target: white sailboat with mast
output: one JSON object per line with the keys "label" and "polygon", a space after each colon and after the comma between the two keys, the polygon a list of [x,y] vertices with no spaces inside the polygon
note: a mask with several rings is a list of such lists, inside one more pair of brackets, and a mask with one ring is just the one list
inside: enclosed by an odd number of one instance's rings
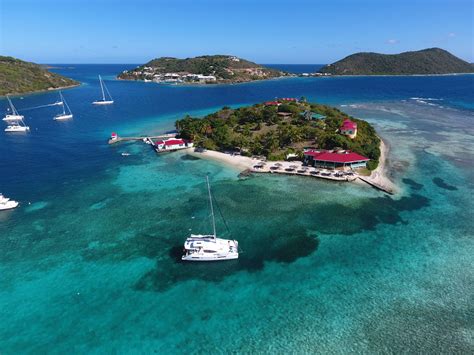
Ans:
{"label": "white sailboat with mast", "polygon": [[7,122],[11,122],[21,120],[23,120],[24,116],[20,115],[14,106],[9,96],[7,94],[7,98],[10,108],[6,115],[5,116],[2,120]]}
{"label": "white sailboat with mast", "polygon": [[10,112],[12,113],[7,113],[5,117],[4,116],[3,121],[7,122],[8,124],[4,131],[7,132],[25,132],[29,131],[29,127],[25,125],[24,120],[23,122],[24,116],[20,115],[14,106],[10,98],[7,95],[7,99],[9,103],[10,107]]}
{"label": "white sailboat with mast", "polygon": [[238,242],[235,240],[230,240],[217,238],[214,212],[211,191],[208,177],[206,175],[206,179],[210,204],[213,233],[212,235],[197,235],[191,234],[186,240],[184,246],[184,254],[181,259],[184,261],[214,261],[238,259],[239,255],[238,248]]}
{"label": "white sailboat with mast", "polygon": [[[99,74],[99,80],[101,88],[102,95],[102,99],[101,100],[97,100],[92,103],[95,105],[104,105],[113,104],[114,102],[103,80]],[[108,96],[108,98],[106,98],[106,93]]]}
{"label": "white sailboat with mast", "polygon": [[59,103],[60,102],[63,108],[62,113],[60,113],[54,117],[54,120],[64,120],[73,118],[73,116],[72,112],[69,107],[66,101],[63,96],[61,91],[59,91],[60,99]]}

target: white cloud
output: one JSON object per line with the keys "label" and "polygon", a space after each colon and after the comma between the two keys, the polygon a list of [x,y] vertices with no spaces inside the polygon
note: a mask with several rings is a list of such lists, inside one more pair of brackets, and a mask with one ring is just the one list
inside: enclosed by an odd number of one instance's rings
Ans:
{"label": "white cloud", "polygon": [[455,33],[451,32],[450,33],[449,32],[447,36],[450,37],[454,37],[457,35]]}
{"label": "white cloud", "polygon": [[400,41],[397,39],[389,39],[384,43],[389,44],[398,44]]}

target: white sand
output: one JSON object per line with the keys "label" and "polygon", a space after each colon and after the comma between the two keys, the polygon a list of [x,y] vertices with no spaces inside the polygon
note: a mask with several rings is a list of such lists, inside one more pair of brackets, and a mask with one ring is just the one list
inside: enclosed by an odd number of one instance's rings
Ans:
{"label": "white sand", "polygon": [[242,170],[250,169],[251,168],[260,161],[260,160],[242,156],[238,155],[233,155],[216,151],[210,150],[206,150],[202,152],[197,152],[193,150],[189,150],[188,153],[193,156],[201,158],[214,160],[236,168]]}
{"label": "white sand", "polygon": [[396,193],[398,190],[397,186],[388,178],[388,174],[387,159],[389,150],[387,146],[384,141],[380,138],[381,142],[380,147],[380,151],[381,153],[378,167],[373,171],[369,177],[365,178],[370,181]]}

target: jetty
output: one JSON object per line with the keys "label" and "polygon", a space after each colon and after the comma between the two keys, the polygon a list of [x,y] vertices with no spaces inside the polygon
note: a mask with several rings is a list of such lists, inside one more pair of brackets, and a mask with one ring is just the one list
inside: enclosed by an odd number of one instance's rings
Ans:
{"label": "jetty", "polygon": [[373,187],[386,193],[392,195],[394,194],[394,190],[391,186],[387,186],[380,183],[372,179],[368,176],[362,176],[358,175],[358,178],[362,181]]}
{"label": "jetty", "polygon": [[173,133],[165,134],[154,136],[135,136],[123,137],[119,136],[115,133],[112,133],[112,134],[109,140],[108,139],[108,144],[113,144],[121,142],[134,141],[147,141],[152,142],[155,140],[161,140],[165,139],[174,138],[177,136],[177,133]]}

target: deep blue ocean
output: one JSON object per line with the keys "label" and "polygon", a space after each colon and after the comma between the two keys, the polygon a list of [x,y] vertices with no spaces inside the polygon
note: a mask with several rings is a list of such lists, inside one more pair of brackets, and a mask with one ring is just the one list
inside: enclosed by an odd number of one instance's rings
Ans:
{"label": "deep blue ocean", "polygon": [[[12,97],[13,102],[32,130],[27,134],[8,134],[0,130],[0,192],[20,202],[20,208],[0,213],[0,353],[183,353],[237,352],[252,353],[472,353],[474,349],[474,290],[473,193],[474,75],[433,76],[289,78],[234,85],[180,86],[115,80],[115,74],[136,65],[59,65],[52,70],[80,81],[82,86],[62,91],[75,117],[66,123],[52,120],[59,106],[38,107],[58,101],[57,91]],[[236,107],[281,97],[303,97],[311,101],[333,105],[353,116],[371,121],[389,147],[390,176],[400,188],[400,194],[390,197],[365,185],[332,183],[311,178],[261,175],[239,180],[236,169],[179,153],[158,156],[142,143],[107,145],[111,131],[123,135],[163,133],[174,128],[174,121],[187,115],[203,116],[226,105]],[[210,176],[215,198],[231,232],[217,219],[219,233],[239,240],[243,253],[238,261],[201,265],[179,263],[177,258],[187,234],[209,229],[204,175]],[[101,74],[116,103],[105,108],[91,105],[100,95],[97,74]],[[274,65],[292,72],[315,72],[321,65]],[[0,111],[6,111],[7,101],[1,99]]]}

